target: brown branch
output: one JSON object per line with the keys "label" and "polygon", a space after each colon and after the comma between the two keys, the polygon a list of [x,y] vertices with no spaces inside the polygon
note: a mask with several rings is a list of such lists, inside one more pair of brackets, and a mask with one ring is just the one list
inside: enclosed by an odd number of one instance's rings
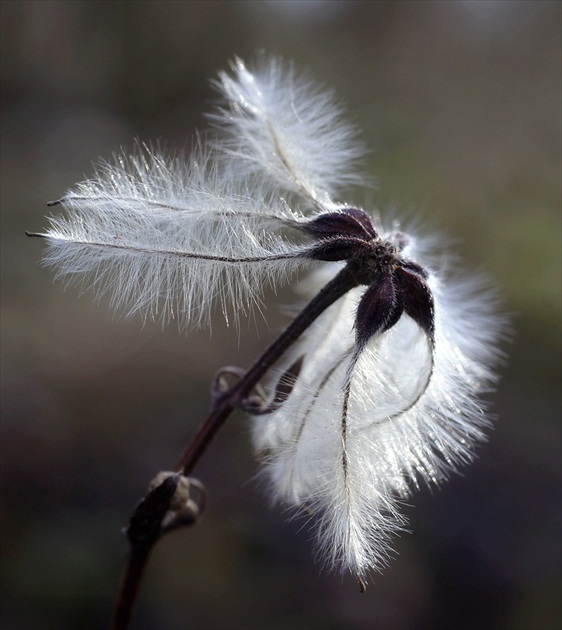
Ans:
{"label": "brown branch", "polygon": [[119,596],[114,610],[112,623],[110,627],[115,630],[120,630],[127,627],[132,609],[152,547],[159,538],[161,525],[169,509],[181,476],[177,474],[167,478],[144,498],[134,511],[127,529],[127,534],[130,544],[129,556],[122,577],[119,592]]}
{"label": "brown branch", "polygon": [[157,541],[167,532],[197,522],[204,508],[205,492],[200,482],[187,478],[220,428],[235,409],[244,407],[244,403],[262,378],[271,367],[311,324],[321,314],[332,304],[360,282],[349,263],[322,289],[247,371],[241,374],[239,380],[231,387],[225,389],[218,377],[213,392],[213,405],[209,414],[192,438],[177,465],[175,473],[162,473],[154,480],[152,488],[134,511],[126,531],[130,546],[130,552],[122,576],[111,623],[110,630],[126,630],[150,554]]}

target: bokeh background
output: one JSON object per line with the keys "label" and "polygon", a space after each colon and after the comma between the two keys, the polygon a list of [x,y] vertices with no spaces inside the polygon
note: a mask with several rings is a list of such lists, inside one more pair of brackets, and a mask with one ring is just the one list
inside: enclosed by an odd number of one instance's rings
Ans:
{"label": "bokeh background", "polygon": [[92,172],[92,162],[140,139],[180,149],[206,122],[204,116],[215,96],[207,81],[236,54],[251,60],[260,49],[286,57],[337,91],[372,152],[365,167],[378,187],[349,196],[388,217],[406,215],[450,240],[467,268],[486,269],[499,287],[512,318],[513,337],[493,408],[499,420],[476,462],[439,491],[418,493],[407,509],[413,531],[396,542],[397,558],[363,596],[351,578],[328,575],[313,560],[309,529],[268,505],[250,449],[247,420],[239,414],[231,418],[196,471],[210,492],[210,504],[202,525],[169,536],[154,553],[134,616],[135,629],[469,629],[543,630],[560,628],[560,106],[560,2],[349,2],[345,1],[37,2],[1,1],[2,134],[1,154],[2,286],[2,629],[104,628],[108,619],[127,547],[120,529],[154,473],[172,466],[209,406],[209,381],[220,365],[247,365],[286,321],[277,306],[292,301],[290,289],[267,297],[269,327],[259,318],[237,333],[216,320],[212,337],[205,331],[182,335],[177,330],[118,319],[88,296],[54,283],[40,264],[42,242],[24,238],[24,231],[45,228],[46,203]]}

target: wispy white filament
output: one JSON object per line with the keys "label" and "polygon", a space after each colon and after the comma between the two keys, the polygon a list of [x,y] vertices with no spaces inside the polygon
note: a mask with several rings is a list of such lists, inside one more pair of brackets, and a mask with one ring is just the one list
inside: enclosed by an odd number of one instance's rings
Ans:
{"label": "wispy white filament", "polygon": [[181,327],[207,323],[212,301],[219,298],[226,316],[229,305],[235,316],[240,312],[246,313],[258,299],[264,284],[276,285],[285,281],[300,266],[313,264],[302,257],[305,244],[291,233],[290,226],[298,222],[284,202],[268,194],[258,185],[244,185],[232,170],[223,171],[202,150],[186,164],[178,160],[165,160],[145,147],[132,157],[119,156],[115,163],[100,166],[95,178],[80,184],[60,201],[67,214],[50,218],[51,228],[46,234],[50,248],[45,262],[56,269],[58,276],[90,286],[100,295],[108,292],[116,309],[131,314],[138,312],[150,319],[177,319]]}
{"label": "wispy white filament", "polygon": [[[452,285],[438,273],[431,273],[429,281],[435,300],[436,322],[434,361],[431,379],[423,394],[419,395],[432,361],[425,333],[405,314],[391,330],[373,339],[361,354],[349,380],[349,369],[354,359],[354,313],[363,288],[352,290],[316,321],[285,359],[288,366],[298,356],[304,355],[303,367],[288,399],[277,411],[254,419],[254,443],[264,463],[276,499],[318,517],[317,543],[322,555],[331,566],[348,569],[363,582],[371,568],[381,569],[388,561],[391,536],[405,525],[398,504],[421,484],[439,484],[455,469],[471,460],[474,444],[482,440],[489,421],[476,395],[487,391],[495,379],[490,367],[497,361],[496,339],[500,330],[492,296],[481,281],[454,280]],[[351,385],[343,430],[346,383]]]}
{"label": "wispy white filament", "polygon": [[[361,181],[355,172],[361,149],[331,96],[274,60],[251,72],[237,59],[216,83],[225,103],[210,116],[222,135],[194,153],[189,161],[165,158],[145,147],[100,166],[94,178],[76,186],[59,201],[66,214],[50,218],[47,261],[61,277],[91,286],[98,295],[109,293],[116,308],[152,319],[177,319],[181,326],[206,323],[213,300],[219,300],[226,315],[246,312],[259,301],[263,287],[286,281],[298,268],[320,264],[311,255],[327,224],[320,224],[318,233],[302,227],[326,212],[346,212],[337,197],[343,186]],[[491,388],[501,322],[496,316],[492,298],[478,281],[464,281],[447,276],[410,237],[373,231],[362,246],[378,245],[394,260],[376,273],[390,274],[404,262],[416,275],[415,283],[433,296],[416,322],[404,311],[394,326],[358,337],[357,306],[368,287],[358,286],[328,308],[281,360],[281,374],[301,356],[304,363],[291,391],[281,405],[253,419],[254,443],[263,460],[274,498],[316,516],[318,547],[331,565],[350,570],[363,583],[370,569],[380,569],[388,560],[391,536],[405,525],[398,506],[419,484],[438,484],[460,465],[472,459],[474,444],[482,440],[489,420],[477,396]],[[315,294],[339,266],[326,263],[309,281],[310,296]]]}
{"label": "wispy white filament", "polygon": [[264,286],[282,284],[300,267],[313,265],[289,227],[305,218],[300,208],[291,209],[284,198],[292,192],[300,195],[301,205],[316,213],[334,206],[330,196],[341,185],[360,181],[353,166],[361,153],[351,126],[340,120],[340,112],[332,96],[309,82],[297,81],[292,70],[284,72],[280,60],[262,65],[261,74],[252,75],[240,60],[233,62],[234,76],[223,73],[216,84],[226,97],[226,105],[210,116],[225,133],[205,148],[200,147],[187,163],[180,158],[170,159],[144,146],[131,156],[120,154],[113,163],[101,163],[95,177],[73,188],[60,200],[67,216],[50,218],[52,228],[45,233],[50,247],[44,262],[56,269],[58,276],[94,289],[98,295],[110,293],[114,307],[128,314],[141,313],[144,317],[165,321],[176,318],[181,328],[208,323],[211,302],[218,298],[227,317],[229,307],[235,319],[239,313],[246,314],[259,299]]}
{"label": "wispy white filament", "polygon": [[244,176],[267,177],[278,186],[299,195],[302,201],[317,209],[326,210],[333,204],[332,197],[342,186],[364,182],[355,169],[358,159],[364,155],[364,150],[356,140],[357,130],[343,119],[341,110],[332,94],[309,80],[297,77],[293,66],[287,67],[279,60],[262,61],[254,72],[249,72],[239,58],[232,63],[233,77],[223,71],[216,85],[226,99],[226,105],[210,117],[224,133],[220,143],[220,148]]}

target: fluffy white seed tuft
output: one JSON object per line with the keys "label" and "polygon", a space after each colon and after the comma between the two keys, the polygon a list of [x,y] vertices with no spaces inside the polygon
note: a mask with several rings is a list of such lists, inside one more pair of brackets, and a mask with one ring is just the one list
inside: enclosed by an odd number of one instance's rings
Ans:
{"label": "fluffy white seed tuft", "polygon": [[[331,567],[350,570],[363,584],[370,569],[383,569],[390,555],[392,536],[406,525],[398,507],[420,484],[433,485],[441,483],[453,471],[473,458],[474,445],[482,441],[490,422],[478,397],[489,390],[495,379],[491,368],[498,360],[497,341],[503,322],[497,318],[495,299],[483,282],[450,277],[432,270],[428,280],[435,302],[435,345],[433,354],[426,334],[405,314],[392,329],[373,338],[358,356],[353,326],[356,307],[366,287],[357,287],[342,298],[314,323],[286,358],[286,366],[304,354],[303,366],[292,392],[282,406],[271,414],[256,416],[253,423],[254,444],[263,462],[274,498],[291,507],[317,516],[317,549]],[[409,248],[409,254],[416,261],[416,248]],[[310,290],[314,293],[319,286],[311,281]],[[350,396],[345,404],[347,386]]]}
{"label": "fluffy white seed tuft", "polygon": [[325,210],[334,206],[333,197],[343,186],[366,183],[357,171],[358,160],[364,156],[365,150],[357,140],[357,130],[342,119],[342,109],[337,104],[333,94],[305,77],[299,77],[292,66],[275,59],[260,63],[255,71],[250,72],[239,58],[232,63],[232,75],[222,72],[216,86],[226,98],[227,105],[209,116],[225,134],[219,145],[231,168],[239,172],[240,176],[266,178],[272,186],[290,191],[302,197],[312,209]]}
{"label": "fluffy white seed tuft", "polygon": [[[187,163],[182,157],[169,158],[144,146],[131,155],[119,154],[112,163],[101,163],[93,178],[76,186],[59,201],[67,214],[49,219],[52,227],[42,235],[48,240],[49,250],[44,262],[56,269],[57,277],[93,289],[97,295],[110,294],[113,307],[128,315],[139,313],[146,319],[165,321],[176,319],[181,328],[209,324],[210,306],[217,298],[227,319],[249,314],[259,301],[263,288],[286,282],[299,268],[313,265],[293,227],[306,219],[303,209],[310,214],[338,207],[330,198],[339,186],[361,182],[354,167],[361,152],[352,127],[343,121],[331,93],[299,77],[279,60],[263,63],[253,75],[238,58],[233,64],[234,76],[222,72],[218,83],[226,104],[211,116],[222,132],[221,137],[199,146]],[[291,208],[284,197],[288,194],[303,208]]]}
{"label": "fluffy white seed tuft", "polygon": [[129,315],[137,313],[150,320],[177,320],[181,328],[207,324],[213,301],[219,300],[226,318],[247,315],[259,299],[264,286],[279,286],[302,266],[314,264],[303,255],[306,249],[304,240],[294,229],[302,217],[293,213],[282,199],[272,196],[258,183],[241,182],[231,171],[222,169],[212,155],[201,150],[186,164],[179,159],[166,159],[145,147],[132,156],[118,155],[114,163],[101,164],[94,178],[76,186],[58,202],[65,210],[65,215],[50,217],[51,228],[44,234],[49,246],[44,262],[56,270],[57,277],[93,289],[98,296],[109,293],[114,308]]}
{"label": "fluffy white seed tuft", "polygon": [[[216,84],[226,101],[211,117],[223,135],[203,148],[200,144],[190,160],[167,158],[145,147],[101,165],[93,178],[73,188],[58,203],[66,214],[50,218],[51,228],[42,234],[49,246],[45,262],[56,269],[57,276],[92,288],[98,295],[109,294],[116,309],[153,320],[176,319],[182,328],[208,323],[212,303],[218,299],[227,318],[249,313],[266,286],[286,282],[299,268],[348,257],[357,282],[372,282],[377,291],[385,280],[388,294],[377,298],[384,307],[382,323],[394,323],[387,331],[368,303],[365,311],[379,327],[371,335],[369,321],[363,323],[363,336],[358,335],[357,306],[368,287],[357,286],[329,307],[306,331],[280,362],[281,375],[302,356],[302,367],[286,400],[253,419],[253,442],[263,458],[273,497],[296,509],[316,514],[318,550],[331,566],[349,570],[364,584],[370,569],[381,569],[389,558],[392,536],[406,526],[398,506],[421,484],[436,485],[473,457],[474,445],[482,441],[489,421],[479,397],[493,386],[498,339],[505,323],[496,316],[495,300],[480,281],[455,278],[443,271],[448,261],[427,256],[432,244],[375,229],[361,211],[336,202],[344,186],[363,182],[355,172],[362,150],[331,96],[278,61],[262,62],[253,73],[238,58]],[[313,297],[342,265],[325,263],[308,282]]]}

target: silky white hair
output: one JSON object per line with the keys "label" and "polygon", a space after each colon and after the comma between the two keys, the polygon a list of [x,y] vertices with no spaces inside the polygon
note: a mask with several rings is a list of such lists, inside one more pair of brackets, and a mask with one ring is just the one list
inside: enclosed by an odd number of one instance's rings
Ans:
{"label": "silky white hair", "polygon": [[[476,395],[487,392],[495,379],[492,367],[499,358],[496,342],[503,325],[496,315],[496,297],[480,278],[446,280],[433,271],[429,279],[435,302],[435,346],[433,352],[420,328],[405,314],[391,330],[371,340],[355,361],[354,312],[365,287],[354,288],[317,319],[285,357],[280,374],[299,356],[305,356],[301,370],[288,399],[274,412],[254,418],[253,438],[276,501],[317,517],[317,546],[328,565],[349,570],[363,583],[371,569],[382,569],[389,559],[391,536],[406,525],[398,507],[420,484],[439,485],[456,469],[472,460],[474,445],[484,440],[490,421]],[[351,367],[351,393],[347,405],[345,438],[342,429],[342,407]],[[431,369],[429,385],[424,386]]]}

